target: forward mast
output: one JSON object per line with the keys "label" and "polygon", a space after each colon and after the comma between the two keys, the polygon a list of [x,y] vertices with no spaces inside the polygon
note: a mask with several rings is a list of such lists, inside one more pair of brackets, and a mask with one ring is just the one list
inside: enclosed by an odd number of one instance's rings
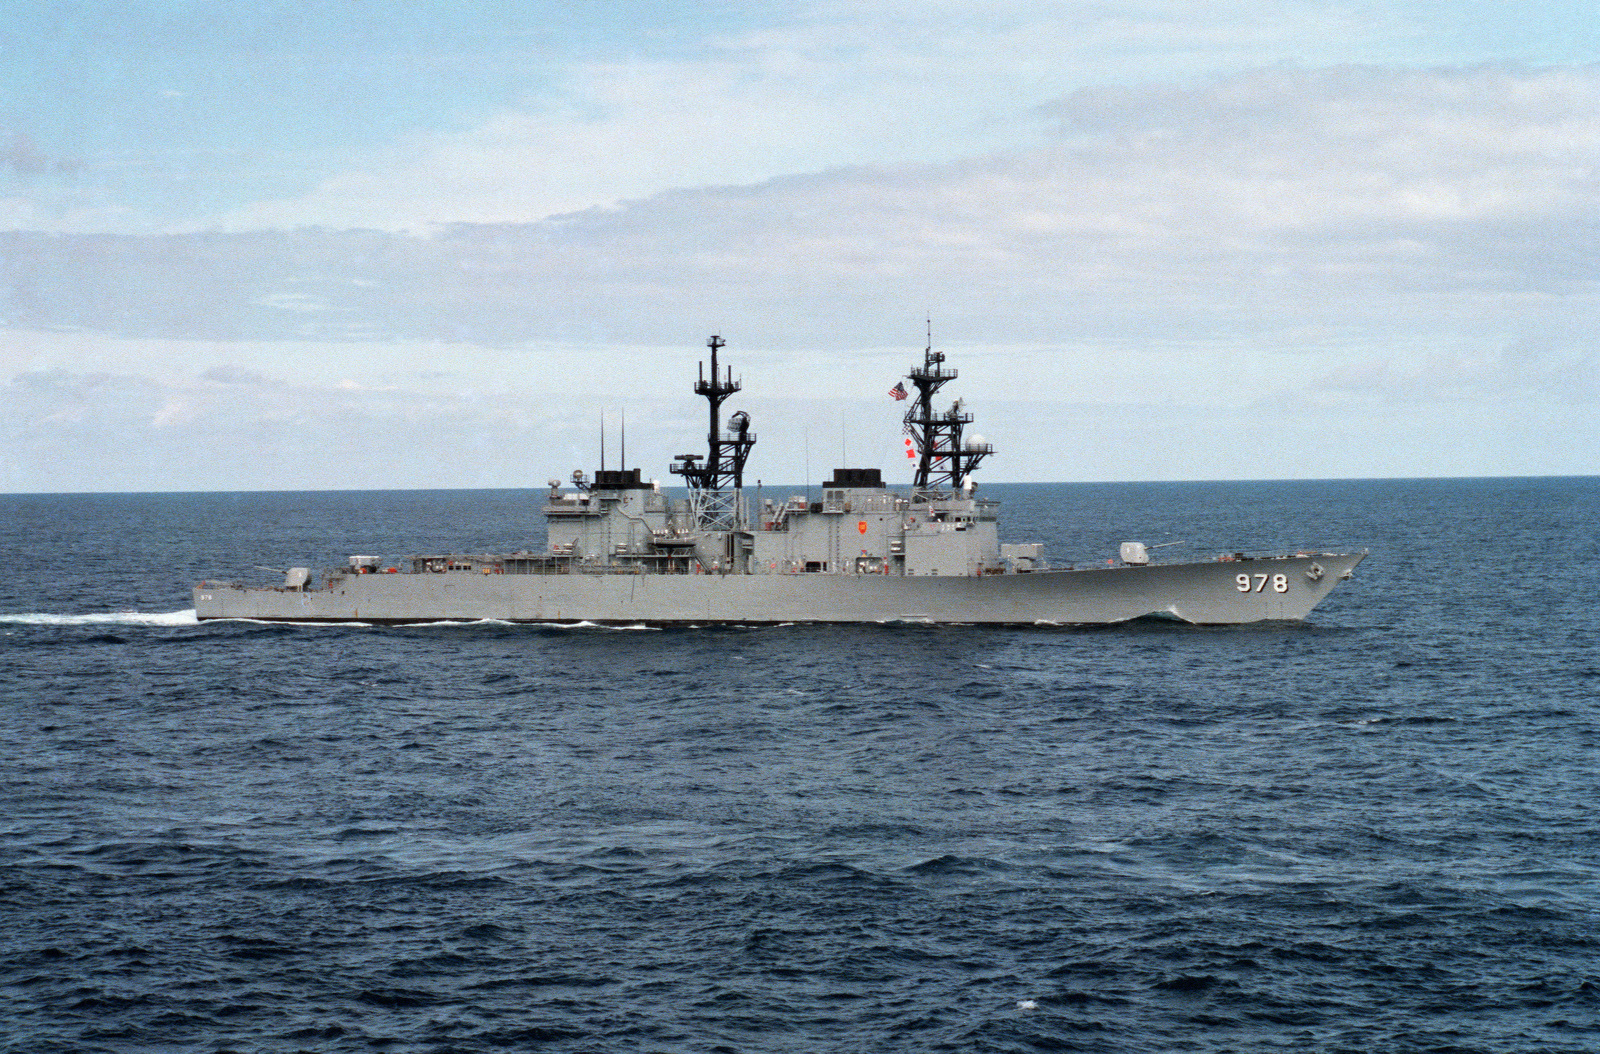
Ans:
{"label": "forward mast", "polygon": [[726,431],[719,427],[722,402],[742,388],[727,366],[725,374],[719,374],[718,350],[726,345],[718,335],[712,335],[707,342],[710,353],[709,379],[705,372],[705,362],[700,363],[700,373],[694,391],[708,400],[708,454],[703,460],[699,454],[681,454],[669,471],[683,477],[690,492],[690,500],[697,527],[704,531],[745,530],[747,518],[743,498],[743,469],[757,438],[750,430],[750,417],[745,411],[737,411],[728,419]]}

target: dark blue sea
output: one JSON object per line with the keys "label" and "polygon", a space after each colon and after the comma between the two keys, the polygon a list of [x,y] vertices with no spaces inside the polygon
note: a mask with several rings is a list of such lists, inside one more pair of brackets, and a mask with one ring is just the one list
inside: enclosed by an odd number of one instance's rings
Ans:
{"label": "dark blue sea", "polygon": [[392,628],[195,624],[188,589],[199,577],[250,577],[252,566],[333,565],[348,555],[541,547],[535,491],[0,496],[0,1051],[752,1051],[1560,1051],[1600,1050],[1599,479],[1569,478],[1004,486],[1006,541],[1042,540],[1057,564],[1101,562],[1130,538],[1185,556],[1254,548],[1371,548],[1371,557],[1305,624],[1206,629],[1154,622],[1087,630],[908,626],[627,629],[476,624]]}

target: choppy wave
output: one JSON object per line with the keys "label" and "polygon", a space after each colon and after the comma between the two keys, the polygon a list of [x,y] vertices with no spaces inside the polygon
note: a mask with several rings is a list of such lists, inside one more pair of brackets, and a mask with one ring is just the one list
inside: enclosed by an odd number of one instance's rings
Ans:
{"label": "choppy wave", "polygon": [[[140,1049],[586,1051],[1044,1050],[1219,1053],[1290,1046],[1337,1050],[1592,1051],[1600,992],[1595,976],[1593,733],[1599,719],[1590,599],[1600,587],[1600,562],[1589,561],[1600,481],[1321,482],[1016,489],[1007,528],[1065,555],[1114,547],[1133,504],[1153,538],[1186,537],[1198,521],[1251,538],[1266,524],[1345,517],[1350,541],[1376,549],[1369,571],[1293,632],[1133,623],[1090,633],[923,626],[644,626],[443,622],[425,627],[195,621],[184,585],[265,521],[281,532],[259,544],[295,554],[375,530],[374,502],[441,511],[437,537],[477,524],[486,539],[521,536],[527,500],[477,496],[135,496],[17,520],[13,544],[58,558],[14,570],[0,620],[0,960],[0,1051]],[[394,532],[411,536],[417,516],[402,509]],[[1116,524],[1096,541],[1079,524]]]}

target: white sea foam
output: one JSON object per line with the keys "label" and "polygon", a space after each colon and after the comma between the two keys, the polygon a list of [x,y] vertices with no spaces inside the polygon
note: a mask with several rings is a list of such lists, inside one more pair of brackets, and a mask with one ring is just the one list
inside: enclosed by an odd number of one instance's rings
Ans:
{"label": "white sea foam", "polygon": [[401,624],[401,628],[410,630],[415,629],[442,628],[456,628],[487,625],[510,625],[510,623],[492,619],[443,619],[432,621],[408,622]]}
{"label": "white sea foam", "polygon": [[323,623],[315,622],[297,622],[285,620],[263,619],[226,616],[220,616],[207,621],[219,623],[241,623],[266,626],[282,626],[300,629],[335,628],[373,628],[373,623],[354,621],[332,622]]}
{"label": "white sea foam", "polygon": [[[0,624],[47,626],[191,626],[200,624],[194,608],[164,613],[124,612],[79,614],[33,613],[0,614]],[[541,628],[616,631],[657,631],[660,627],[645,624],[604,624],[591,622],[563,623],[518,623],[497,619],[453,620],[409,624],[407,628],[534,625]],[[358,621],[319,623],[298,623],[248,618],[223,618],[214,621],[274,625],[293,625],[305,628],[374,628],[374,623]]]}
{"label": "white sea foam", "polygon": [[598,630],[619,632],[638,631],[659,631],[660,627],[650,625],[642,623],[634,624],[620,624],[598,623],[587,621],[582,621],[575,623],[537,623],[536,625],[551,628]]}
{"label": "white sea foam", "polygon": [[199,625],[196,610],[192,608],[186,610],[163,613],[123,612],[107,613],[73,614],[39,613],[0,614],[0,624],[75,626],[121,625],[128,626],[182,626]]}
{"label": "white sea foam", "polygon": [[494,618],[468,620],[447,620],[407,623],[405,629],[419,629],[442,627],[454,628],[491,626],[496,627],[531,627],[543,629],[621,631],[657,631],[660,627],[643,624],[611,624],[588,621],[570,622],[517,622]]}

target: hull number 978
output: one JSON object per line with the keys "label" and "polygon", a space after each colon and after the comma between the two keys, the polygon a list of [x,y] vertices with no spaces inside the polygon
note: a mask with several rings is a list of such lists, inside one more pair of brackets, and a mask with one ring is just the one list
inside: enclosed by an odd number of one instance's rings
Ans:
{"label": "hull number 978", "polygon": [[1271,587],[1275,592],[1284,593],[1288,591],[1288,578],[1286,574],[1280,573],[1270,575],[1263,573],[1251,574],[1239,574],[1235,576],[1236,587],[1241,593],[1264,592],[1270,580]]}

